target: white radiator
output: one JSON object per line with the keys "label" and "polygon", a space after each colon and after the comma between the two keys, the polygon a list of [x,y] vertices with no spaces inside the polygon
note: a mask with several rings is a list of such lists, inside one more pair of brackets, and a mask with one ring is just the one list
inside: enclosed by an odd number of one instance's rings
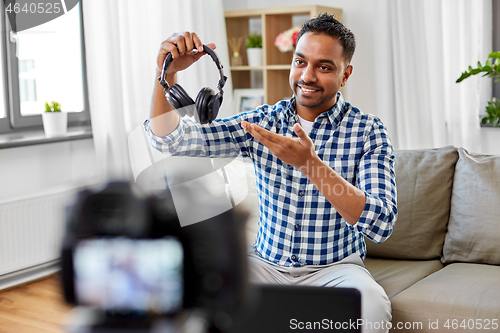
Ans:
{"label": "white radiator", "polygon": [[60,249],[65,223],[65,208],[74,200],[76,189],[66,189],[29,198],[25,198],[3,203],[0,203],[0,289],[2,289],[37,278],[42,274],[46,275],[58,269],[57,261],[60,257]]}

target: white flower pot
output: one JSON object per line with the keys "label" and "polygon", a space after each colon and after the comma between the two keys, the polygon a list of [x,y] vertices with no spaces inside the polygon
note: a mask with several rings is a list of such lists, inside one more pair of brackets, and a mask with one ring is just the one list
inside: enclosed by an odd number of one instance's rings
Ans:
{"label": "white flower pot", "polygon": [[249,48],[248,47],[247,52],[248,65],[252,67],[258,66],[262,66],[263,63],[262,48]]}
{"label": "white flower pot", "polygon": [[42,112],[42,118],[44,130],[46,137],[53,137],[65,135],[67,131],[67,112]]}

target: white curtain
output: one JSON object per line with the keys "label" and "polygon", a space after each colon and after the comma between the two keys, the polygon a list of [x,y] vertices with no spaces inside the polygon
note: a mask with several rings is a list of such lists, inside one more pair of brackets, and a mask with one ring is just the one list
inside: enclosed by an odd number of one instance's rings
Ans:
{"label": "white curtain", "polygon": [[[83,6],[89,98],[94,141],[98,164],[100,180],[105,181],[113,179],[128,179],[132,177],[127,141],[129,134],[148,118],[153,87],[156,81],[155,73],[156,59],[161,42],[166,39],[175,32],[184,31],[195,31],[204,43],[214,42],[217,46],[217,53],[225,69],[226,76],[230,77],[224,14],[222,0],[184,0],[180,1],[152,0],[145,1],[129,0],[85,0]],[[219,74],[210,57],[206,56],[191,68],[179,74],[179,82],[194,99],[201,88],[207,86],[216,90]],[[232,85],[230,81],[225,86],[224,102],[219,114],[223,116],[230,114]]]}
{"label": "white curtain", "polygon": [[394,0],[386,3],[389,16],[388,20],[391,33],[389,40],[382,38],[383,44],[392,48],[390,71],[394,78],[380,98],[392,112],[385,110],[386,115],[392,113],[391,122],[394,126],[391,135],[396,147],[400,149],[413,149],[439,147],[447,145],[461,146],[473,151],[480,151],[481,139],[479,117],[491,95],[492,80],[479,77],[472,77],[458,84],[454,82],[468,66],[476,66],[478,61],[484,63],[491,48],[491,0]]}

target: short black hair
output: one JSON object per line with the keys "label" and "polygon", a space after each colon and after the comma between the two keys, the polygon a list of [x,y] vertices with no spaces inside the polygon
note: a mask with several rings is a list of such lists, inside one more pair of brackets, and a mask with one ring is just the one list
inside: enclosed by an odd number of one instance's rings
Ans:
{"label": "short black hair", "polygon": [[355,51],[356,43],[354,34],[332,15],[325,13],[321,13],[316,17],[310,19],[304,23],[297,37],[297,43],[303,34],[310,32],[327,35],[333,38],[337,38],[343,47],[343,55],[348,64],[350,62]]}

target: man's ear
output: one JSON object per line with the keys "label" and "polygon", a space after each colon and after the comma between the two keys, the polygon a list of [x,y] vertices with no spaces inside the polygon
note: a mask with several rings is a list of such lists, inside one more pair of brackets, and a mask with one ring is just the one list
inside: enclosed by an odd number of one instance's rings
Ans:
{"label": "man's ear", "polygon": [[348,79],[352,73],[353,69],[353,66],[349,64],[345,69],[343,75],[342,81],[341,83],[341,87],[345,86],[346,83]]}

